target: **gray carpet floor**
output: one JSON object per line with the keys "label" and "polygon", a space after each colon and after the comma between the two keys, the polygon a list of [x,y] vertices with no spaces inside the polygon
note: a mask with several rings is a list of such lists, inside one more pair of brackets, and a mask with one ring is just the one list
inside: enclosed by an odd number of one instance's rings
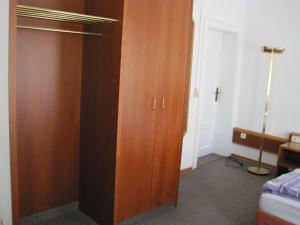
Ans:
{"label": "gray carpet floor", "polygon": [[[257,207],[262,184],[273,177],[271,176],[265,177],[255,176],[248,173],[245,166],[242,168],[237,164],[233,162],[228,163],[225,158],[213,154],[205,157],[199,158],[198,168],[191,173],[181,177],[179,203],[177,208],[173,208],[172,205],[167,205],[124,222],[120,225],[255,225],[255,212]],[[73,209],[67,213],[67,211],[56,217],[50,214],[46,219],[42,216],[28,218],[22,222],[25,225],[98,225],[76,209]]]}

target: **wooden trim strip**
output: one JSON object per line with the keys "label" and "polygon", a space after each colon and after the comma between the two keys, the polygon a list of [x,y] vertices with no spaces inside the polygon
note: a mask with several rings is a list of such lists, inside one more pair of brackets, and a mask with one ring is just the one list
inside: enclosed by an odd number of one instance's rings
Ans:
{"label": "wooden trim strip", "polygon": [[[280,142],[285,142],[285,143],[289,141],[289,139],[284,137],[275,136],[273,135],[265,134],[262,136],[266,139],[268,139]],[[245,133],[249,135],[252,135],[261,137],[262,134],[259,132],[244,129],[235,127],[233,130],[240,133]]]}
{"label": "wooden trim strip", "polygon": [[[280,137],[275,136],[266,134],[262,136],[263,135],[259,132],[238,128],[234,128],[233,131],[233,135],[232,142],[236,144],[243,145],[251,148],[258,149],[260,148],[261,143],[261,139],[263,136],[264,140],[263,147],[263,151],[275,154],[278,154],[280,145],[281,145],[288,142],[289,140],[288,138]],[[248,136],[244,139],[242,139],[241,136],[242,133],[244,133]]]}
{"label": "wooden trim strip", "polygon": [[189,115],[189,111],[190,101],[189,103],[190,97],[191,84],[192,74],[192,70],[193,58],[194,48],[193,50],[194,44],[195,25],[194,19],[193,21],[193,16],[191,15],[190,33],[189,48],[189,55],[188,60],[189,64],[187,68],[187,72],[186,87],[185,99],[184,122],[184,136],[186,135],[188,128]]}
{"label": "wooden trim strip", "polygon": [[192,167],[187,168],[183,169],[180,171],[180,175],[185,175],[191,173],[193,171]]}
{"label": "wooden trim strip", "polygon": [[[231,157],[239,161],[245,162],[251,164],[257,164],[258,162],[259,161],[255,160],[242,156],[235,154],[231,154]],[[266,163],[262,163],[263,166],[269,169],[273,169],[272,170],[276,169],[276,166]]]}
{"label": "wooden trim strip", "polygon": [[256,225],[293,225],[293,224],[276,216],[272,214],[270,214],[260,209],[257,209],[256,216]]}

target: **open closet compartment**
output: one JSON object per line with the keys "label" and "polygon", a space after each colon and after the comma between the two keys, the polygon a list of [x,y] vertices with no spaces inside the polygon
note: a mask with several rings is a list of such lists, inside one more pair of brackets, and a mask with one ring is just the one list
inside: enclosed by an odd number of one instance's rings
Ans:
{"label": "open closet compartment", "polygon": [[[80,195],[82,200],[80,206],[83,210],[88,207],[85,201],[85,193],[91,191],[90,187],[84,185],[85,180],[94,173],[91,167],[81,170],[81,180],[79,170],[81,162],[84,166],[86,154],[82,154],[82,159],[80,162],[80,142],[82,152],[89,150],[89,144],[97,143],[101,149],[103,156],[98,158],[98,165],[103,173],[99,175],[102,183],[96,182],[92,187],[103,201],[93,206],[98,208],[98,212],[104,211],[102,217],[104,224],[112,224],[113,216],[116,140],[121,50],[121,40],[123,9],[123,1],[100,0],[17,0],[15,7],[17,22],[16,64],[17,134],[19,213],[21,218],[70,203],[78,201]],[[79,179],[83,183],[81,191],[79,196]]]}
{"label": "open closet compartment", "polygon": [[20,218],[78,201],[80,210],[100,224],[115,225],[124,220],[168,203],[177,204],[179,181],[187,80],[192,8],[192,0],[43,0],[10,0],[10,70],[12,170],[14,225],[19,225]]}

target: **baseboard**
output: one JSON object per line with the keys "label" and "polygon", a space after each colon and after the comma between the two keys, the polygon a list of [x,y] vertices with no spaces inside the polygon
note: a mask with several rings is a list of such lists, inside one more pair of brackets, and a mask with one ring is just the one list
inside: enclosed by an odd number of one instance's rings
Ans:
{"label": "baseboard", "polygon": [[[242,156],[237,155],[235,154],[231,154],[231,157],[237,160],[245,162],[251,164],[257,164],[258,162],[259,161],[255,160]],[[276,166],[270,164],[264,163],[262,163],[263,166],[269,169],[276,169]]]}
{"label": "baseboard", "polygon": [[188,174],[192,172],[193,168],[192,170],[192,167],[190,167],[188,168],[182,169],[180,173],[182,175]]}

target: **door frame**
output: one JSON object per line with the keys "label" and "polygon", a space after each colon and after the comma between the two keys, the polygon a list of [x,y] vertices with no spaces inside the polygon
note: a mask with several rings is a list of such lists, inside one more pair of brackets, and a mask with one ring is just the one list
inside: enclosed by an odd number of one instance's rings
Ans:
{"label": "door frame", "polygon": [[238,41],[237,46],[237,57],[236,72],[234,76],[234,85],[233,83],[234,93],[233,105],[232,114],[232,127],[234,127],[236,123],[237,119],[240,84],[242,65],[243,39],[244,40],[243,30],[241,26],[234,25],[226,21],[206,16],[202,16],[200,24],[200,42],[198,52],[199,57],[198,61],[197,75],[195,88],[194,90],[197,94],[198,100],[197,98],[196,115],[196,126],[194,134],[193,157],[193,169],[197,168],[198,154],[198,147],[200,130],[199,123],[199,114],[201,110],[201,98],[199,97],[201,94],[203,82],[204,74],[206,70],[206,64],[207,44],[208,33],[210,29],[215,29],[220,31],[225,32],[231,33],[237,36]]}

